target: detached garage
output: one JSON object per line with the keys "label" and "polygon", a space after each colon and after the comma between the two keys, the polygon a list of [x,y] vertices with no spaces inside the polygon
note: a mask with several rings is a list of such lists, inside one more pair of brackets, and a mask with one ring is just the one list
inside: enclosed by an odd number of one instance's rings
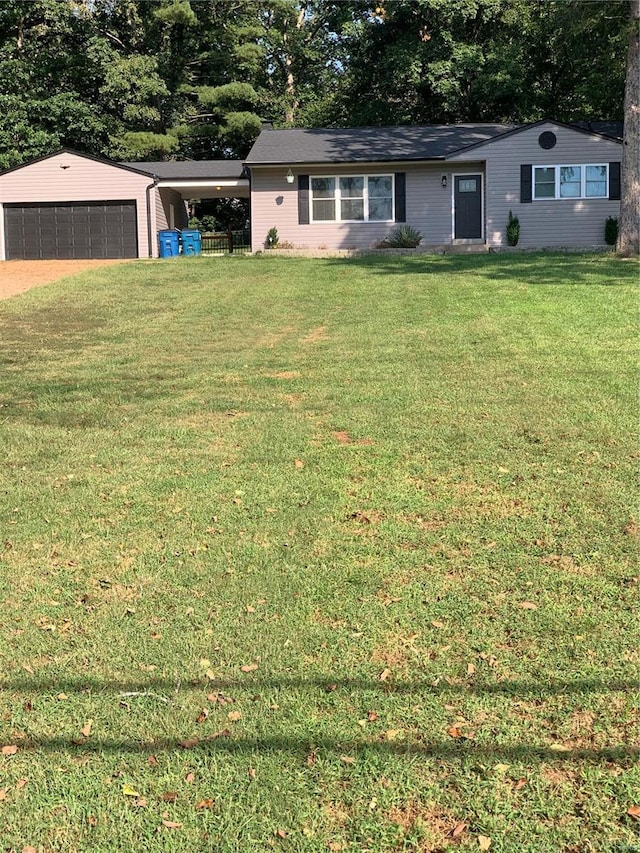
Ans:
{"label": "detached garage", "polygon": [[0,174],[0,259],[66,259],[150,257],[155,253],[155,234],[157,227],[166,227],[166,219],[158,215],[157,180],[148,172],[103,159],[66,150],[33,161]]}

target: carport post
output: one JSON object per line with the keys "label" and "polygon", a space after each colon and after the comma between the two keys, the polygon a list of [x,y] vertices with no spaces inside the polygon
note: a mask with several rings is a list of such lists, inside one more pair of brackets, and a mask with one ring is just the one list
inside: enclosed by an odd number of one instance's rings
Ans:
{"label": "carport post", "polygon": [[154,174],[154,179],[152,183],[147,186],[146,191],[147,220],[148,242],[148,255],[150,258],[154,258],[155,244],[155,215],[154,220],[152,223],[152,210],[155,214],[155,205],[152,209],[150,193],[152,189],[156,187],[159,179]]}

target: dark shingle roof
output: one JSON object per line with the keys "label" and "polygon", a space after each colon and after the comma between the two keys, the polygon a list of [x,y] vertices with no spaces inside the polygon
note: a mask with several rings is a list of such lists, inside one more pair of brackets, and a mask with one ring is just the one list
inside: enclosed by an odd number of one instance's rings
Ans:
{"label": "dark shingle roof", "polygon": [[217,178],[224,179],[240,179],[243,175],[243,162],[238,160],[205,160],[201,161],[171,161],[122,163],[121,165],[139,170],[154,175],[163,180],[202,180],[206,179],[213,180]]}
{"label": "dark shingle roof", "polygon": [[275,164],[357,162],[379,162],[441,159],[456,151],[475,144],[488,141],[516,127],[512,124],[460,124],[454,125],[376,127],[341,129],[307,129],[263,130],[246,159],[248,165]]}
{"label": "dark shingle roof", "polygon": [[623,121],[578,121],[571,123],[576,127],[587,131],[604,135],[617,139],[623,139]]}

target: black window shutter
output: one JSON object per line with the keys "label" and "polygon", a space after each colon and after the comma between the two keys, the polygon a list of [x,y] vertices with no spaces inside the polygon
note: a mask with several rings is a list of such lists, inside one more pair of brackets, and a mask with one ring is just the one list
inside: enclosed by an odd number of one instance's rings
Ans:
{"label": "black window shutter", "polygon": [[521,203],[528,203],[532,202],[532,165],[520,165],[520,199]]}
{"label": "black window shutter", "polygon": [[395,173],[395,207],[394,216],[396,222],[406,222],[406,173]]}
{"label": "black window shutter", "polygon": [[298,175],[298,220],[299,224],[310,224],[309,198],[309,175]]}
{"label": "black window shutter", "polygon": [[621,171],[620,169],[621,165],[619,161],[609,162],[609,200],[619,200],[621,197]]}

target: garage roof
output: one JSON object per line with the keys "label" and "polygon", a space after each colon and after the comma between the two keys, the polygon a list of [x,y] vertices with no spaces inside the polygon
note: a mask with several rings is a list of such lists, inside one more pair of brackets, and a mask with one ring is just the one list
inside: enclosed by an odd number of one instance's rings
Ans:
{"label": "garage roof", "polygon": [[162,180],[193,180],[238,179],[245,177],[243,162],[239,160],[206,160],[202,161],[162,161],[130,163],[126,162],[119,164],[125,167],[137,169],[156,176]]}

